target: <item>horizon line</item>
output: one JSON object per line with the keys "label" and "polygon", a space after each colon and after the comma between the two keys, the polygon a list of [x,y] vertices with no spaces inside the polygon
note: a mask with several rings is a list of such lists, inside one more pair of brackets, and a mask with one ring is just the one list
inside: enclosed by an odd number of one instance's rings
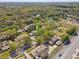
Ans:
{"label": "horizon line", "polygon": [[[47,3],[51,2],[49,3],[56,2],[78,2],[79,4],[79,1],[51,1],[53,2],[50,1]],[[0,1],[1,2],[28,2],[26,1]],[[38,4],[37,0],[36,2],[34,0],[35,4],[37,1]],[[32,2],[31,0],[30,4]],[[39,4],[41,2],[40,0]],[[46,2],[48,1],[43,1]]]}

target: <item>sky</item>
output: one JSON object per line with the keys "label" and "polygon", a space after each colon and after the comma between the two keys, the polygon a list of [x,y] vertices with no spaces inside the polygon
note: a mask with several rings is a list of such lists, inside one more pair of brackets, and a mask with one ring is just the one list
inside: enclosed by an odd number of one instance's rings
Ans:
{"label": "sky", "polygon": [[0,0],[0,2],[79,2],[79,0]]}

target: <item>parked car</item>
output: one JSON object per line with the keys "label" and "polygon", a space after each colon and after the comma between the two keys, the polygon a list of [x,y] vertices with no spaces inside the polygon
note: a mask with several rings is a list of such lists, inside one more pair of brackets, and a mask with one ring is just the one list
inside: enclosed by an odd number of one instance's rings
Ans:
{"label": "parked car", "polygon": [[76,32],[72,34],[74,35],[72,36],[78,36],[77,32]]}
{"label": "parked car", "polygon": [[61,55],[63,54],[59,54],[59,57],[63,56]]}
{"label": "parked car", "polygon": [[64,45],[69,45],[71,43],[70,40],[66,40],[64,43]]}
{"label": "parked car", "polygon": [[12,51],[14,52],[11,52],[11,57],[16,57],[17,56],[17,52],[16,51]]}
{"label": "parked car", "polygon": [[45,42],[44,45],[48,47],[49,43],[47,42]]}

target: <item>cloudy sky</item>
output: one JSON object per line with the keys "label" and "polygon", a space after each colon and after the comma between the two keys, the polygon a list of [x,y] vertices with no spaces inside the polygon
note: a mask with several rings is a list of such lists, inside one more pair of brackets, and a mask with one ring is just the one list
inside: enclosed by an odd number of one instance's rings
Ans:
{"label": "cloudy sky", "polygon": [[0,2],[79,2],[79,0],[0,0]]}

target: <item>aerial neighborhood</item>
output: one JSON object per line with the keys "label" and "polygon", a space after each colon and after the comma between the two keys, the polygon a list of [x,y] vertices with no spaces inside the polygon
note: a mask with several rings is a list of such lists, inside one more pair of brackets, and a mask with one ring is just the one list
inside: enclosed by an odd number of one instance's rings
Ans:
{"label": "aerial neighborhood", "polygon": [[[5,4],[0,6],[0,59],[79,59],[79,13],[79,5],[75,4],[77,3],[72,3],[72,5],[71,6],[68,2],[66,6],[63,2],[63,4],[60,3],[59,5],[53,5],[52,3],[44,4],[42,3],[41,5],[40,3],[36,5],[35,4],[31,5],[27,4],[19,5],[15,3],[15,5],[13,2],[13,5]],[[65,58],[66,57],[68,58]]]}

